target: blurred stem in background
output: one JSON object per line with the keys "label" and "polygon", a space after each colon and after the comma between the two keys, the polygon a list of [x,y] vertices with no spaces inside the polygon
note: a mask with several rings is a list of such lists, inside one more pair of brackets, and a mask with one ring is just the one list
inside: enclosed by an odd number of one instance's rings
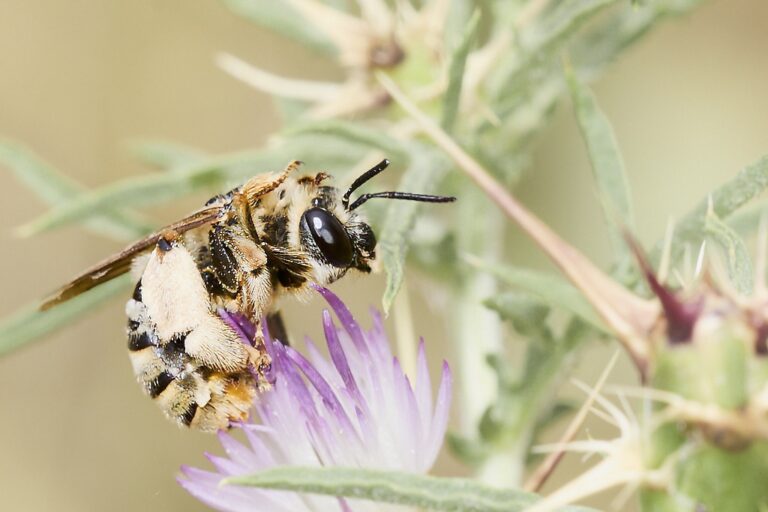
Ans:
{"label": "blurred stem in background", "polygon": [[[486,272],[463,272],[452,294],[451,316],[454,350],[457,363],[457,379],[459,383],[460,432],[464,436],[475,437],[478,424],[487,410],[498,398],[497,379],[487,361],[489,354],[500,355],[503,351],[502,331],[499,317],[481,303],[498,292],[497,280]],[[487,261],[496,261],[500,257],[503,246],[503,219],[498,210],[480,191],[467,187],[455,214],[456,218],[462,223],[469,221],[483,224],[483,230],[458,230],[456,238],[458,252],[477,255]],[[517,446],[502,447],[485,461],[478,472],[482,480],[492,484],[517,486],[522,478],[522,459]]]}

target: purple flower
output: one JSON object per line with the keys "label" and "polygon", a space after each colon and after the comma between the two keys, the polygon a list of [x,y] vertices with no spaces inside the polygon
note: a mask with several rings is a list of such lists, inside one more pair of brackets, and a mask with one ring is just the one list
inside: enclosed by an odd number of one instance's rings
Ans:
{"label": "purple flower", "polygon": [[183,466],[180,484],[196,498],[219,510],[281,512],[382,510],[381,506],[368,502],[233,486],[219,486],[223,478],[254,473],[279,466],[330,466],[387,469],[425,474],[433,465],[443,441],[448,417],[451,389],[451,373],[444,361],[439,391],[434,405],[423,341],[419,344],[416,381],[413,387],[390,350],[380,314],[373,310],[373,328],[367,332],[362,329],[339,298],[326,289],[318,288],[339,319],[342,329],[336,326],[327,310],[323,312],[323,322],[330,361],[323,356],[311,340],[306,340],[306,356],[265,336],[272,363],[273,388],[258,397],[253,407],[261,421],[234,425],[243,431],[248,444],[241,443],[225,432],[218,433],[227,457],[207,455],[215,467],[214,472]]}

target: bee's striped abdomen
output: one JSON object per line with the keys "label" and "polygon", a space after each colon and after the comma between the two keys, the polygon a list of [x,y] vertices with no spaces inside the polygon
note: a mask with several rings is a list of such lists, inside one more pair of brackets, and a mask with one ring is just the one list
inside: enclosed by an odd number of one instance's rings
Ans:
{"label": "bee's striped abdomen", "polygon": [[128,348],[135,375],[146,393],[156,401],[167,417],[181,425],[209,431],[227,428],[231,421],[246,420],[257,387],[253,376],[246,370],[227,372],[213,370],[202,365],[185,352],[185,343],[188,333],[179,333],[167,342],[161,340],[141,296],[141,281],[139,281],[133,296],[126,305],[128,320]]}

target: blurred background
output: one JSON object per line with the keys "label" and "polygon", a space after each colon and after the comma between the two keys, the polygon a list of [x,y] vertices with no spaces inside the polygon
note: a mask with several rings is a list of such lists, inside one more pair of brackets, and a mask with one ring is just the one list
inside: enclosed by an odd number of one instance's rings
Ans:
{"label": "blurred background", "polygon": [[[260,146],[279,125],[271,100],[225,74],[212,64],[215,53],[225,50],[274,73],[293,77],[334,78],[335,67],[299,46],[236,17],[215,0],[75,0],[71,2],[4,0],[0,4],[0,138],[17,139],[83,184],[99,187],[119,177],[148,172],[127,155],[126,142],[138,138],[168,139],[216,153]],[[142,510],[203,510],[172,479],[181,464],[204,465],[203,450],[219,451],[214,437],[179,430],[165,419],[135,384],[125,350],[123,299],[110,302],[75,325],[0,360],[0,509],[33,511]],[[594,86],[600,104],[612,122],[625,157],[632,184],[640,239],[648,244],[661,236],[669,218],[681,215],[710,190],[768,151],[768,4],[757,0],[709,1],[688,16],[660,26],[608,68]],[[72,227],[31,239],[16,238],[13,228],[38,215],[46,206],[0,166],[0,317],[42,296],[84,268],[120,247]],[[609,245],[590,176],[590,166],[568,102],[561,102],[553,122],[540,139],[533,165],[516,191],[518,196],[564,237],[602,265],[608,261]],[[451,357],[434,301],[420,292],[417,278],[409,280],[416,332],[424,336],[434,360]],[[347,279],[334,287],[365,323],[369,304],[379,305],[384,280],[378,276],[361,280]],[[290,305],[287,314],[293,333],[319,336],[319,300],[306,305]],[[541,255],[516,230],[510,230],[509,259],[525,266],[543,267]],[[578,373],[591,383],[613,349],[597,344],[583,360]],[[169,222],[200,204],[202,195],[149,211],[155,219]],[[449,457],[442,457],[435,472],[460,475],[465,470]],[[580,461],[575,458],[555,475],[561,482]]]}

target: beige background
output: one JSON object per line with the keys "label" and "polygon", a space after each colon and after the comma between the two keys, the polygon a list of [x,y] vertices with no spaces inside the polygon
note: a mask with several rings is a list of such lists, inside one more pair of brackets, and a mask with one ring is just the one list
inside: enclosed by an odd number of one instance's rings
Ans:
{"label": "beige background", "polygon": [[[3,0],[0,4],[0,137],[20,139],[68,174],[93,187],[126,175],[147,172],[128,158],[123,142],[136,137],[167,138],[215,152],[260,145],[277,124],[270,100],[231,79],[211,65],[214,52],[229,51],[263,67],[292,76],[332,78],[334,69],[295,46],[233,16],[214,0],[53,1]],[[202,463],[202,450],[218,450],[212,437],[180,431],[164,420],[134,384],[124,348],[122,301],[112,302],[90,317],[42,342],[0,360],[0,509],[36,511],[141,510],[198,510],[203,508],[177,488],[172,478],[181,463]],[[629,168],[642,240],[649,242],[661,235],[668,217],[680,215],[708,191],[768,151],[768,4],[757,0],[711,1],[691,16],[658,29],[609,70],[596,87],[601,104],[613,122]],[[76,272],[117,248],[74,227],[26,241],[14,238],[12,228],[42,212],[39,199],[0,170],[0,316],[44,294]],[[567,103],[563,104],[540,144],[534,166],[522,184],[518,194],[569,240],[600,262],[607,262],[608,247],[590,179],[588,164]],[[416,330],[427,337],[433,355],[449,357],[439,319],[415,293]],[[374,278],[336,287],[361,315],[381,296],[382,280]],[[295,329],[317,333],[319,303],[290,309]],[[510,258],[517,263],[539,265],[541,258],[515,230]],[[201,201],[197,199],[151,212],[168,221]],[[455,473],[461,469],[451,462],[440,465],[437,471]],[[605,358],[606,347],[596,347],[592,365]],[[587,379],[598,367],[584,366],[581,371]],[[564,467],[560,477],[576,464]]]}

